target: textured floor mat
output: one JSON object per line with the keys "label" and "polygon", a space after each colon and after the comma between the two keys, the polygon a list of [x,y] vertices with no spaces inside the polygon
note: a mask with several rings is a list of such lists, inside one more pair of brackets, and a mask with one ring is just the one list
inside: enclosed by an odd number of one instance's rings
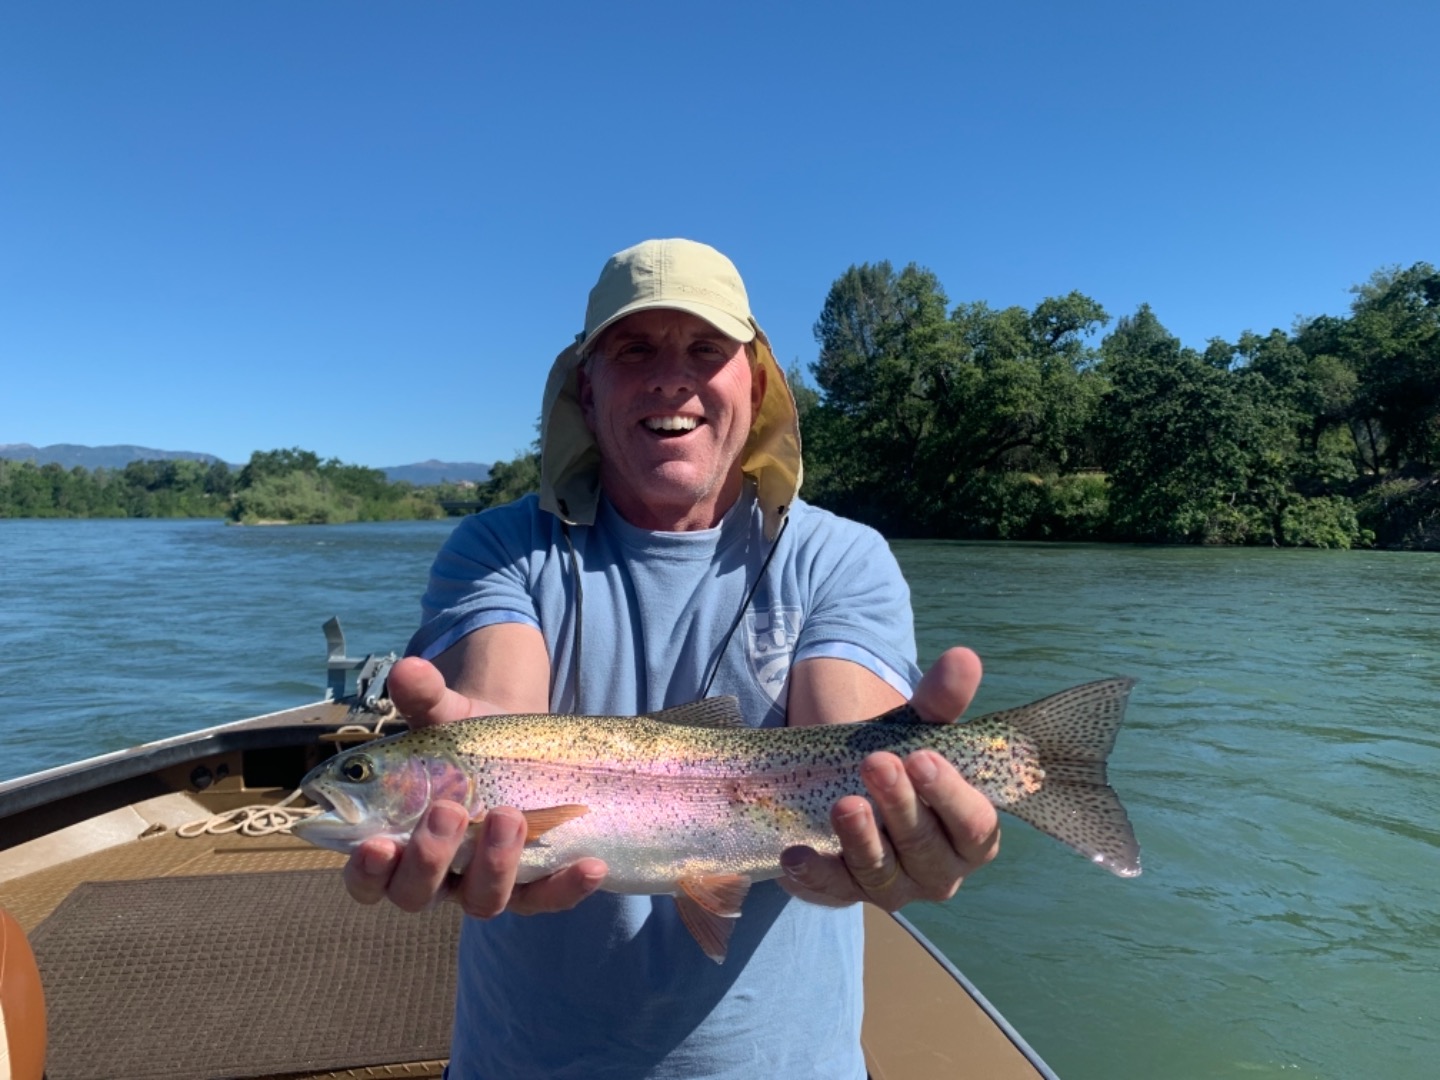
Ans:
{"label": "textured floor mat", "polygon": [[387,903],[364,907],[349,899],[335,870],[233,874],[81,884],[30,936],[44,982],[50,1031],[47,1080],[217,1080],[447,1057],[455,988],[455,959],[461,916],[453,904],[420,916],[404,914]]}

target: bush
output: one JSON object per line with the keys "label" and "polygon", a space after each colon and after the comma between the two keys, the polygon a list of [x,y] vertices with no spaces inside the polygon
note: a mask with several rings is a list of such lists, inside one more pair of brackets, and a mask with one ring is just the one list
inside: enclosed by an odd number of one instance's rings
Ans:
{"label": "bush", "polygon": [[230,514],[231,519],[246,524],[270,521],[281,521],[308,524],[324,524],[354,521],[358,519],[358,499],[326,490],[315,473],[297,471],[284,474],[263,476],[235,493]]}
{"label": "bush", "polygon": [[1084,541],[1100,540],[1108,536],[1109,493],[1107,479],[1103,473],[1081,473],[1049,477],[1042,488],[1043,501],[1038,516],[1039,533],[1045,538]]}
{"label": "bush", "polygon": [[1300,499],[1286,506],[1282,512],[1280,542],[1286,546],[1304,546],[1322,548],[1348,549],[1358,546],[1369,546],[1374,543],[1376,534],[1360,525],[1355,506],[1347,499],[1335,496]]}
{"label": "bush", "polygon": [[1410,475],[1390,477],[1373,485],[1356,499],[1358,520],[1363,527],[1372,532],[1376,543],[1382,546],[1429,550],[1440,550],[1440,475],[1425,476]]}

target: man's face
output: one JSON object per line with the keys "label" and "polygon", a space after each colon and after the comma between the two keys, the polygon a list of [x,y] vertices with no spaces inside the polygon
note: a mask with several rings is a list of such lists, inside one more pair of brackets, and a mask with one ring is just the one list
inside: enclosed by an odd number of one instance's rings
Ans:
{"label": "man's face", "polygon": [[601,483],[608,497],[630,523],[655,530],[686,530],[713,526],[738,497],[742,482],[739,459],[766,386],[763,368],[752,372],[744,347],[695,315],[671,310],[651,310],[629,315],[606,331],[579,377],[581,405],[601,454]]}

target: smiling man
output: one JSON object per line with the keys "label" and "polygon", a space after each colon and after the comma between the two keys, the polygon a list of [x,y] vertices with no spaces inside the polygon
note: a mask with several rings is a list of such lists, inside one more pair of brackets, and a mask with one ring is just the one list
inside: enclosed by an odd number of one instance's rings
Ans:
{"label": "smiling man", "polygon": [[[953,649],[919,680],[908,591],[884,539],[871,530],[809,506],[797,497],[801,478],[800,436],[794,402],[732,262],[711,247],[683,239],[645,242],[611,257],[591,293],[584,329],[552,366],[542,405],[540,493],[464,520],[436,559],[424,603],[424,623],[389,679],[392,697],[417,727],[490,712],[648,713],[715,693],[735,694],[748,723],[765,726],[847,722],[873,717],[908,698],[928,720],[951,721],[966,707],[980,678],[979,662],[969,650]],[[368,840],[346,864],[346,884],[356,899],[421,910],[452,889],[466,911],[450,1078],[817,1077],[859,1080],[866,1074],[860,1047],[862,900],[893,910],[916,898],[947,899],[969,871],[994,857],[1000,839],[995,811],[936,754],[921,751],[905,760],[874,754],[861,772],[872,800],[842,798],[831,816],[843,849],[837,857],[794,848],[784,857],[787,878],[751,888],[722,966],[709,961],[691,938],[671,897],[597,895],[607,868],[586,858],[543,880],[514,883],[526,825],[516,808],[490,809],[474,857],[457,887],[446,874],[468,826],[463,807],[437,802],[403,851],[387,840]]]}
{"label": "smiling man", "polygon": [[600,485],[625,520],[648,529],[677,531],[711,528],[739,497],[744,476],[735,468],[766,389],[765,369],[748,361],[747,348],[695,314],[669,310],[642,310],[626,316],[602,332],[586,364],[580,370],[579,387],[586,423],[600,450]]}

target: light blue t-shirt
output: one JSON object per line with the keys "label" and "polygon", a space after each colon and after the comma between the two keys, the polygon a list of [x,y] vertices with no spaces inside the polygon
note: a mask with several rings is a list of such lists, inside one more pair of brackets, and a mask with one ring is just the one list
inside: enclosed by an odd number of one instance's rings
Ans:
{"label": "light blue t-shirt", "polygon": [[[790,899],[774,882],[760,882],[749,893],[722,966],[708,960],[682,924],[672,898],[598,893],[566,913],[466,921],[462,937],[450,1080],[698,1078],[810,1077],[858,1080],[866,1075],[859,1040],[862,1000],[862,923],[860,907],[829,909]],[[769,549],[753,494],[747,491],[716,528],[679,534],[632,527],[603,499],[594,526],[569,529],[583,590],[578,711],[594,714],[640,714],[695,700]],[[809,657],[840,657],[862,664],[908,696],[918,677],[909,594],[892,554],[877,532],[796,501],[778,548],[723,655],[710,694],[736,694],[747,722],[760,727],[784,724],[786,679],[791,664]],[[532,497],[464,519],[437,557],[424,601],[424,622],[406,651],[432,658],[473,630],[500,622],[521,622],[541,630],[552,662],[551,708],[557,712],[577,712],[573,672],[577,585],[561,523]]]}

